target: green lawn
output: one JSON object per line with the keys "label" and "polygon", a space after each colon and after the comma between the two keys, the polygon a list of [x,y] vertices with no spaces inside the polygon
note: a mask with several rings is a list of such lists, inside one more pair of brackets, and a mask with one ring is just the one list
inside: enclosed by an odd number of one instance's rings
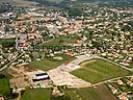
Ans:
{"label": "green lawn", "polygon": [[[61,89],[64,91],[65,97],[61,97],[63,98],[61,99],[62,98],[56,99],[55,100],[117,100],[111,93],[108,88],[104,85],[100,85],[100,86],[93,88],[87,88],[73,89]],[[66,97],[68,99],[63,99]]]}
{"label": "green lawn", "polygon": [[52,58],[46,58],[40,61],[34,60],[36,61],[32,61],[29,65],[30,67],[37,68],[42,70],[47,71],[51,69],[55,68],[60,65],[66,62],[70,61],[74,59],[74,57],[71,57],[67,55],[63,54],[62,55],[58,55],[56,56],[60,56],[64,59],[60,60],[56,60]]}
{"label": "green lawn", "polygon": [[114,78],[120,76],[124,76],[129,74],[129,72],[125,70],[120,67],[108,62],[98,59],[97,59],[92,62],[88,61],[81,63],[81,67],[83,67],[79,69],[72,72],[72,74],[82,79],[90,82],[93,83],[99,82],[107,79]]}
{"label": "green lawn", "polygon": [[1,78],[3,79],[0,79],[0,94],[5,95],[7,95],[8,94],[10,90],[9,89],[9,83],[8,79],[4,78]]}
{"label": "green lawn", "polygon": [[51,90],[49,89],[28,89],[30,90],[26,90],[21,99],[22,100],[50,100],[51,94]]}

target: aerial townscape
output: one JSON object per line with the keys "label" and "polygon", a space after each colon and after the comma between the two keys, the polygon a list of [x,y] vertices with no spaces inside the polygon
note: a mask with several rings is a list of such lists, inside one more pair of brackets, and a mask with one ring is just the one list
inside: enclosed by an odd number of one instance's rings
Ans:
{"label": "aerial townscape", "polygon": [[133,0],[0,0],[0,100],[133,100]]}

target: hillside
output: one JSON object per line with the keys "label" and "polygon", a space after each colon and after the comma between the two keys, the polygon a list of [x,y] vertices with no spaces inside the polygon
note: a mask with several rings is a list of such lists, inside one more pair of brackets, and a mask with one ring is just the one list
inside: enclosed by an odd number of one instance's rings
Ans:
{"label": "hillside", "polygon": [[5,3],[7,3],[11,4],[15,6],[24,6],[24,7],[28,6],[32,6],[36,4],[36,3],[32,1],[33,2],[31,2],[27,0],[28,1],[24,0],[0,0],[0,4]]}
{"label": "hillside", "polygon": [[73,3],[71,4],[78,3],[96,3],[100,5],[102,4],[103,6],[103,4],[107,5],[120,6],[133,6],[133,0],[27,0],[29,1],[33,1],[37,2],[41,4],[49,5],[62,6],[63,7],[65,5],[70,4]]}

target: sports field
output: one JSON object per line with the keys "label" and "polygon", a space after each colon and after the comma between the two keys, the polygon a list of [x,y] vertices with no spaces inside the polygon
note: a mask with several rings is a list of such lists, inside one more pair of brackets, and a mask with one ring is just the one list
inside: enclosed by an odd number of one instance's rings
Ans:
{"label": "sports field", "polygon": [[81,68],[72,72],[71,73],[76,76],[84,80],[88,81],[92,83],[96,83],[101,81],[113,78],[121,76],[124,76],[129,74],[129,72],[123,69],[119,66],[117,66],[113,64],[103,60],[97,59],[90,61],[86,61],[80,64]]}
{"label": "sports field", "polygon": [[22,100],[50,100],[51,94],[51,90],[49,89],[28,89],[30,90],[26,90],[26,91],[23,95],[21,99]]}
{"label": "sports field", "polygon": [[36,61],[38,60],[33,61],[28,65],[33,68],[37,68],[42,70],[47,71],[51,69],[55,68],[60,65],[66,62],[68,62],[74,59],[75,58],[64,54],[61,55],[56,55],[63,58],[61,59],[63,60],[58,60],[51,58],[46,58],[40,61]]}

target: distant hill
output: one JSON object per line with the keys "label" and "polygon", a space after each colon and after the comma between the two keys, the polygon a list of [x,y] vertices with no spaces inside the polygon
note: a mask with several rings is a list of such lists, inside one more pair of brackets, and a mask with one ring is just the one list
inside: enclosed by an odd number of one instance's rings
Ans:
{"label": "distant hill", "polygon": [[36,2],[41,4],[52,5],[57,5],[55,6],[61,5],[67,3],[71,3],[73,1],[80,3],[81,2],[86,2],[90,3],[88,2],[92,3],[95,2],[93,3],[98,2],[100,4],[116,5],[133,5],[133,0],[0,0],[0,3],[4,2],[8,2],[13,3],[20,4],[24,5],[22,4],[33,4],[31,3]]}
{"label": "distant hill", "polygon": [[[116,7],[114,6],[123,7],[121,6],[125,7],[125,6],[127,7],[132,6],[133,8],[133,0],[0,0],[0,4],[2,5],[0,9],[1,10],[0,12],[7,10],[8,10],[5,5],[2,4],[4,3],[8,3],[12,5],[12,6],[27,7],[36,5],[36,3],[38,3],[42,5],[43,4],[47,6],[56,6],[56,7],[68,9],[70,6],[71,5],[74,7],[82,8],[82,3],[96,3],[98,5],[104,6],[104,5],[108,6],[112,6]],[[4,5],[6,9],[2,9],[4,8]],[[70,10],[72,8],[71,6]],[[8,6],[10,6],[9,4]]]}
{"label": "distant hill", "polygon": [[31,6],[37,3],[33,2],[31,2],[27,0],[0,0],[0,4],[7,3],[8,3],[14,6]]}
{"label": "distant hill", "polygon": [[0,0],[0,13],[10,12],[15,10],[17,8],[23,7],[27,7],[34,6],[36,3],[28,1],[22,0]]}
{"label": "distant hill", "polygon": [[65,0],[27,0],[30,1],[35,1],[41,3],[57,3],[57,4],[62,2],[63,1]]}
{"label": "distant hill", "polygon": [[51,5],[56,5],[56,6],[60,5],[58,6],[66,4],[73,2],[74,3],[73,1],[80,3],[81,2],[95,3],[96,2],[99,4],[115,5],[118,6],[129,6],[133,5],[133,0],[27,0],[30,1],[34,1],[42,4]]}

